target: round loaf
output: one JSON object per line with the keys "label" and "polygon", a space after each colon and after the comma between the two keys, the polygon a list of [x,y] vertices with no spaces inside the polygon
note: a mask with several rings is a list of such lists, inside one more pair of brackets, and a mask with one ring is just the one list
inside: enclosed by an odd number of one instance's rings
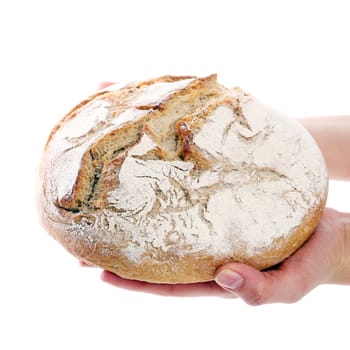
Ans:
{"label": "round loaf", "polygon": [[262,270],[286,259],[309,238],[320,218],[326,202],[328,178],[324,160],[314,140],[297,122],[273,110],[239,88],[228,89],[218,83],[215,74],[205,78],[164,76],[156,79],[109,87],[83,101],[58,123],[50,135],[43,156],[40,169],[38,199],[42,222],[49,233],[77,258],[127,278],[159,283],[186,283],[212,280],[216,269],[223,264],[232,261],[245,263]]}

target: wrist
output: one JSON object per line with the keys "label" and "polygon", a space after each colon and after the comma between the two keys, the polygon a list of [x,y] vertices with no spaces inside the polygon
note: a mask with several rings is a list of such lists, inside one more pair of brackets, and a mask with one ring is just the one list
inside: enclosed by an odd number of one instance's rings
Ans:
{"label": "wrist", "polygon": [[335,275],[335,283],[341,284],[345,284],[350,285],[350,213],[339,213],[338,217],[338,221],[336,233],[339,239],[340,245],[339,250],[340,254],[338,255],[339,259],[337,271]]}

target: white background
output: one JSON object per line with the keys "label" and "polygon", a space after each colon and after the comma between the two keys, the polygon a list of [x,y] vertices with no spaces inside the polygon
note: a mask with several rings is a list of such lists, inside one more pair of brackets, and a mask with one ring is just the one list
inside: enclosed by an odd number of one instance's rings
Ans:
{"label": "white background", "polygon": [[[1,182],[0,323],[0,349],[198,349],[202,348],[245,349],[317,349],[322,348],[349,349],[350,287],[320,286],[296,304],[251,307],[238,300],[224,300],[217,298],[168,298],[123,291],[99,281],[100,270],[79,268],[78,262],[45,233],[38,224],[34,202],[35,171],[45,141],[52,126],[81,99],[93,92],[98,82],[106,80],[125,81],[167,74],[183,74],[202,75],[218,72],[220,81],[228,86],[238,85],[272,106],[287,113],[292,117],[345,114],[350,112],[350,19],[347,1],[199,1],[191,0],[171,2],[163,1],[2,1],[0,5],[0,102]],[[328,204],[339,210],[350,211],[350,184],[332,182]]]}

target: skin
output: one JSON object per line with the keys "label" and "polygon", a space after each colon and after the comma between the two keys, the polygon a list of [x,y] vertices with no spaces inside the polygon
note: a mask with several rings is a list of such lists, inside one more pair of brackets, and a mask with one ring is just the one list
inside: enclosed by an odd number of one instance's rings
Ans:
{"label": "skin", "polygon": [[[124,279],[108,271],[103,271],[101,277],[103,281],[119,288],[164,296],[192,297],[205,296],[215,296],[229,298],[239,297],[250,305],[259,305],[278,302],[287,303],[296,302],[317,286],[321,284],[337,284],[350,285],[350,213],[342,213],[330,208],[326,208],[322,218],[310,239],[289,258],[274,268],[263,271],[257,270],[247,265],[236,263],[229,263],[219,268],[216,272],[215,280],[203,283],[169,285],[163,284],[154,284]],[[315,139],[324,156],[328,168],[330,179],[350,181],[350,116],[307,118],[299,120]],[[110,84],[102,84],[103,88]]]}

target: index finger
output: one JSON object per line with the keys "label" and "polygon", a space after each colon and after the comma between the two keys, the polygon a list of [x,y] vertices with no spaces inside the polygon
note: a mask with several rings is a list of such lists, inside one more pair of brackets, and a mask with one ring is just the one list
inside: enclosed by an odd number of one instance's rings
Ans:
{"label": "index finger", "polygon": [[117,82],[105,81],[106,82],[101,82],[99,83],[97,89],[98,87],[98,90],[106,88],[112,85],[117,84]]}
{"label": "index finger", "polygon": [[117,287],[132,291],[143,292],[163,296],[186,297],[213,296],[228,298],[233,298],[234,296],[218,286],[215,281],[203,282],[184,284],[157,284],[140,281],[125,279],[108,271],[103,271],[100,278],[105,282]]}

